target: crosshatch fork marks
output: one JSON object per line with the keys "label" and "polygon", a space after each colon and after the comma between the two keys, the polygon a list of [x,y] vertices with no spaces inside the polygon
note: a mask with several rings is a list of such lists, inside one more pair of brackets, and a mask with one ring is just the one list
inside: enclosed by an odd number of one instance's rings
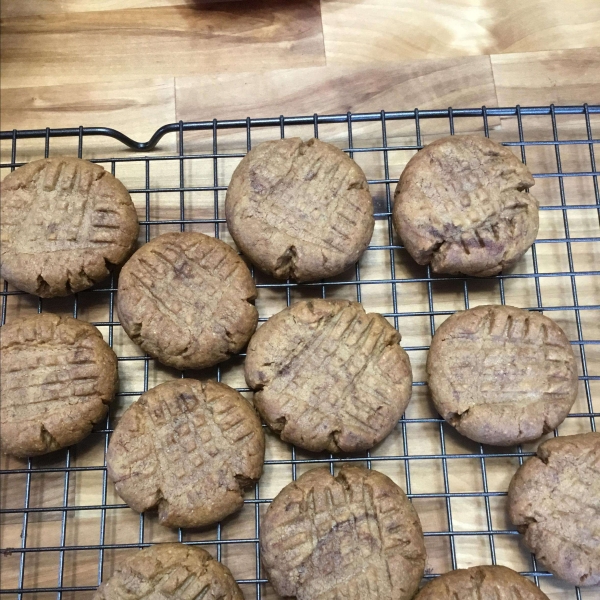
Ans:
{"label": "crosshatch fork marks", "polygon": [[508,149],[482,136],[451,136],[430,143],[419,153],[412,157],[402,174],[395,193],[394,224],[408,251],[419,264],[430,264],[436,273],[463,273],[478,276],[493,275],[514,264],[534,242],[539,228],[538,203],[533,195],[524,192],[535,183],[527,167]]}
{"label": "crosshatch fork marks", "polygon": [[[490,308],[479,309],[479,322],[472,328],[469,322],[465,328],[444,336],[445,354],[449,361],[441,367],[449,377],[454,390],[470,405],[470,398],[478,398],[478,402],[487,404],[514,402],[521,405],[538,402],[541,397],[557,396],[558,398],[571,395],[575,364],[572,349],[560,337],[555,325],[549,334],[548,327],[554,324],[536,314],[522,311],[511,313]],[[475,376],[465,379],[459,378],[458,373],[468,370]],[[459,412],[465,410],[461,404]]]}
{"label": "crosshatch fork marks", "polygon": [[600,584],[600,542],[597,534],[600,526],[600,433],[590,432],[583,434],[551,438],[538,447],[537,454],[529,460],[517,471],[510,484],[508,495],[508,512],[511,520],[524,535],[525,543],[552,572],[575,585],[592,586]]}
{"label": "crosshatch fork marks", "polygon": [[130,337],[145,350],[166,364],[178,368],[201,368],[214,365],[241,350],[256,327],[258,314],[251,302],[256,297],[256,288],[248,269],[242,260],[233,249],[222,241],[194,232],[163,234],[142,247],[123,268],[119,281],[118,309],[122,324]]}
{"label": "crosshatch fork marks", "polygon": [[[328,251],[344,252],[356,221],[356,213],[361,214],[361,207],[350,202],[340,202],[340,193],[347,190],[353,182],[351,166],[340,160],[326,163],[322,155],[310,156],[308,152],[301,152],[306,146],[299,146],[295,157],[291,159],[289,171],[280,177],[262,192],[259,175],[251,170],[252,186],[261,194],[256,197],[251,197],[253,211],[257,212],[257,218],[263,219],[272,227]],[[317,212],[311,202],[311,198],[322,198],[326,201]],[[292,182],[304,182],[301,188],[294,186]],[[344,223],[339,221],[339,217],[351,225],[344,228]]]}
{"label": "crosshatch fork marks", "polygon": [[326,469],[315,469],[306,473],[279,494],[266,514],[261,531],[261,541],[264,562],[277,591],[284,596],[293,595],[302,600],[332,600],[338,598],[397,598],[403,600],[410,598],[418,585],[424,566],[424,550],[423,537],[416,513],[400,489],[390,480],[380,473],[362,468],[345,466],[334,479]]}
{"label": "crosshatch fork marks", "polygon": [[225,209],[228,226],[238,246],[256,264],[276,278],[294,277],[299,280],[314,280],[340,273],[357,260],[369,243],[374,225],[372,200],[365,175],[357,164],[338,148],[315,139],[304,142],[299,138],[289,138],[280,140],[264,142],[249,152],[236,168],[227,191]]}
{"label": "crosshatch fork marks", "polygon": [[158,507],[160,523],[168,526],[191,527],[214,523],[242,506],[244,489],[261,475],[264,452],[264,437],[259,419],[245,399],[235,390],[217,382],[182,379],[168,382],[151,389],[129,408],[119,423],[111,440],[107,457],[109,473],[119,494],[131,507],[140,512]]}
{"label": "crosshatch fork marks", "polygon": [[19,239],[21,253],[32,253],[92,247],[96,244],[120,244],[121,215],[114,202],[108,202],[103,196],[100,181],[108,174],[102,167],[83,161],[65,158],[41,162],[31,168],[17,188],[19,201],[30,199],[23,205],[19,204],[17,212],[6,211],[4,226],[14,227],[15,231],[10,235]]}
{"label": "crosshatch fork marks", "polygon": [[255,404],[271,428],[280,433],[281,438],[311,450],[348,451],[370,448],[393,428],[408,403],[411,387],[410,365],[407,355],[398,345],[400,337],[396,330],[379,315],[366,313],[360,304],[343,301],[314,300],[300,302],[274,317],[263,326],[251,340],[245,368],[247,381],[256,390]]}
{"label": "crosshatch fork marks", "polygon": [[152,546],[134,554],[118,567],[113,577],[102,585],[93,600],[149,600],[161,598],[176,600],[243,600],[243,596],[229,570],[218,562],[205,550],[195,546],[188,546],[177,543],[165,543]]}
{"label": "crosshatch fork marks", "polygon": [[427,361],[428,382],[434,403],[440,414],[464,435],[475,441],[506,446],[537,439],[563,422],[575,401],[578,389],[578,379],[576,362],[569,340],[557,324],[546,316],[505,305],[484,305],[452,315],[440,326],[433,339]]}
{"label": "crosshatch fork marks", "polygon": [[65,296],[87,289],[107,276],[112,265],[121,265],[133,250],[139,231],[137,213],[130,196],[123,184],[100,166],[77,158],[59,156],[30,162],[11,173],[2,181],[2,198],[0,224],[1,236],[1,262],[2,276],[17,288],[44,297]]}
{"label": "crosshatch fork marks", "polygon": [[86,322],[46,313],[14,321],[2,328],[0,377],[2,385],[1,428],[3,451],[17,456],[42,454],[78,442],[90,432],[92,425],[104,416],[116,390],[117,376],[117,358],[95,327]]}

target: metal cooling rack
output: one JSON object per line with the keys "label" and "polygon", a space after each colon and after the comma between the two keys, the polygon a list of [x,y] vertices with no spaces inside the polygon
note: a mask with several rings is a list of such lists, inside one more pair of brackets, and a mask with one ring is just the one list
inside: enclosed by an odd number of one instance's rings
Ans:
{"label": "metal cooling rack", "polygon": [[[443,121],[452,135],[459,119],[475,119],[486,136],[490,134],[489,117],[499,117],[516,119],[518,138],[504,144],[520,149],[522,161],[526,162],[528,148],[546,145],[554,148],[556,163],[555,172],[533,173],[537,179],[554,178],[558,180],[561,205],[542,205],[541,210],[562,210],[564,237],[537,240],[532,249],[532,270],[526,273],[501,274],[496,277],[500,302],[505,303],[505,281],[524,277],[534,281],[536,304],[525,308],[541,311],[571,311],[575,318],[577,338],[571,341],[581,361],[587,411],[569,414],[569,418],[586,421],[586,429],[595,431],[600,408],[594,409],[591,382],[600,380],[600,375],[587,372],[586,348],[600,344],[600,339],[585,339],[580,311],[597,311],[600,320],[600,303],[581,305],[578,301],[578,277],[600,277],[600,265],[595,265],[596,270],[575,271],[572,246],[583,242],[600,244],[600,237],[572,237],[569,232],[569,211],[587,209],[600,223],[600,194],[595,149],[600,140],[593,137],[591,116],[600,114],[600,105],[564,106],[430,110],[311,116],[175,123],[160,127],[148,142],[140,143],[113,129],[90,127],[59,129],[2,131],[0,139],[11,141],[11,161],[0,164],[0,168],[13,170],[22,164],[16,161],[18,140],[39,139],[44,145],[44,155],[48,157],[52,139],[62,137],[78,138],[78,155],[85,158],[84,141],[89,138],[109,137],[136,151],[151,152],[165,135],[176,134],[178,152],[168,155],[134,155],[98,158],[94,162],[109,163],[114,174],[118,163],[135,162],[145,165],[145,187],[129,191],[146,196],[146,216],[140,223],[148,241],[151,225],[179,225],[182,231],[190,223],[214,224],[214,234],[218,237],[225,220],[219,214],[219,193],[227,188],[219,184],[217,169],[219,159],[243,157],[244,153],[218,153],[218,132],[227,129],[245,131],[247,150],[252,147],[252,132],[260,128],[272,128],[274,137],[286,135],[286,127],[300,125],[311,126],[316,138],[322,125],[337,124],[347,128],[347,152],[351,156],[364,152],[381,153],[385,177],[368,183],[385,185],[385,208],[375,214],[376,219],[387,220],[388,244],[370,246],[369,250],[389,250],[390,278],[362,281],[359,264],[349,279],[301,285],[291,282],[258,282],[257,287],[270,289],[283,295],[289,306],[293,288],[316,288],[324,298],[331,286],[351,286],[360,302],[362,284],[391,284],[393,312],[383,313],[398,326],[399,318],[428,316],[431,336],[435,329],[434,317],[454,312],[434,309],[434,285],[444,282],[459,282],[463,290],[465,308],[469,308],[469,277],[434,277],[428,268],[424,277],[404,278],[396,276],[396,251],[403,248],[394,242],[391,218],[391,199],[397,179],[390,177],[389,153],[401,150],[417,150],[421,148],[423,120]],[[18,553],[20,557],[17,588],[0,589],[0,594],[20,598],[76,598],[80,592],[95,590],[96,585],[64,586],[65,557],[67,553],[90,551],[97,552],[99,584],[105,575],[105,552],[121,548],[140,548],[151,544],[144,541],[145,517],[140,514],[138,543],[106,544],[106,513],[129,508],[121,504],[107,504],[107,478],[105,466],[72,466],[74,449],[62,451],[65,466],[39,467],[35,459],[28,459],[26,467],[0,470],[5,486],[13,475],[25,475],[25,490],[22,508],[0,508],[0,516],[22,514],[21,547],[0,548],[4,555]],[[310,463],[329,465],[332,472],[336,463],[358,461],[374,466],[380,461],[396,461],[405,472],[407,493],[410,498],[441,498],[445,502],[447,529],[428,531],[424,535],[446,537],[451,567],[457,569],[457,536],[478,536],[487,540],[491,562],[496,565],[496,539],[500,536],[516,536],[516,530],[493,528],[490,499],[507,493],[488,490],[486,459],[498,457],[516,457],[520,461],[532,454],[519,447],[513,452],[498,452],[480,445],[478,452],[465,454],[447,453],[445,424],[441,418],[410,419],[403,416],[399,423],[403,436],[403,453],[398,455],[318,456],[309,459],[299,458],[291,447],[291,459],[266,461],[265,470],[272,465],[288,465],[295,480],[297,467]],[[216,525],[212,539],[188,542],[214,548],[219,561],[225,544],[248,544],[255,547],[256,562],[255,577],[237,580],[248,597],[265,598],[267,581],[261,572],[258,540],[261,504],[269,503],[272,499],[261,497],[260,483],[256,483],[253,498],[244,501],[254,507],[254,533],[246,538],[223,538],[224,524]],[[486,528],[472,531],[454,530],[451,499],[480,496],[485,504]],[[41,473],[63,473],[62,505],[42,508],[30,506],[32,476]],[[99,536],[96,544],[66,545],[67,516],[74,511],[98,511]],[[451,492],[447,462],[474,458],[480,463],[483,492]],[[102,477],[101,504],[77,505],[69,502],[70,474],[84,471],[99,471]],[[441,461],[444,486],[443,493],[412,493],[410,470],[411,464],[432,459]],[[28,544],[28,528],[31,514],[56,513],[61,515],[60,544],[53,546],[37,546]],[[26,575],[34,553],[58,553],[57,585],[52,587],[25,587]],[[412,455],[407,439],[407,424],[430,423],[439,426],[440,453]],[[109,299],[108,321],[93,323],[108,330],[108,344],[113,345],[115,328],[121,325],[115,320],[114,301],[117,283],[113,274],[106,284],[73,296],[73,316],[77,317],[82,297],[88,294],[106,293]],[[540,280],[547,277],[565,277],[570,279],[572,305],[553,306],[543,305]],[[565,243],[568,269],[560,272],[539,272],[536,246],[553,243]],[[206,219],[185,219],[184,194],[191,191],[214,192],[214,217]],[[168,220],[151,219],[150,194],[159,192],[180,193],[180,218]],[[397,299],[397,288],[408,283],[421,283],[427,287],[428,311],[405,311]],[[166,188],[150,186],[150,165],[158,161],[179,161],[180,186]],[[212,161],[214,184],[209,186],[185,186],[184,161],[192,159]],[[568,204],[565,178],[587,178],[593,182],[593,195],[589,204]],[[560,151],[570,145],[581,145],[589,149],[589,162],[581,171],[563,170]],[[382,144],[378,146],[353,145],[353,126],[358,123],[379,123]],[[525,141],[524,117],[544,117],[551,121],[551,140]],[[388,145],[388,125],[396,120],[414,124],[414,145]],[[184,152],[184,135],[195,130],[212,133],[212,150],[198,155]],[[585,134],[573,139],[561,138],[558,121],[564,115],[580,115]],[[118,393],[118,397],[137,396],[148,389],[149,356],[119,356],[119,361],[144,361],[144,390]],[[102,439],[105,457],[112,426],[110,414],[93,435]],[[23,292],[11,290],[5,282],[2,293],[1,324],[6,322],[8,299]],[[551,574],[539,569],[532,554],[531,569],[522,572],[537,582]],[[428,350],[428,346],[404,347],[409,352]],[[578,588],[572,588],[572,598],[586,598]],[[426,386],[426,381],[414,381],[414,386]],[[44,304],[40,298],[37,311],[42,312]],[[216,378],[221,380],[221,368],[216,368]],[[177,538],[184,539],[180,529]]]}

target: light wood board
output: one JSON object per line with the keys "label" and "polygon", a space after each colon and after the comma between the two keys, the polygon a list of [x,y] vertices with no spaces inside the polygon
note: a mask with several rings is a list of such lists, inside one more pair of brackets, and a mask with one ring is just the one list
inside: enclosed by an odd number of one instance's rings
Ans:
{"label": "light wood board", "polygon": [[[2,129],[110,125],[141,141],[164,123],[188,120],[428,108],[600,103],[600,18],[597,1],[406,0],[249,2],[213,3],[173,0],[126,0],[121,2],[6,0],[1,5],[2,37],[0,122]],[[458,567],[492,562],[488,535],[462,536],[460,532],[488,530],[485,499],[472,495],[484,491],[481,459],[455,456],[480,452],[480,448],[444,427],[448,488],[444,479],[440,426],[433,421],[402,424],[373,452],[373,464],[407,490],[406,468],[408,464],[413,500],[427,533],[449,531],[445,492],[467,494],[450,498],[454,545]],[[369,250],[360,261],[363,301],[368,310],[392,313],[395,297],[398,313],[422,313],[396,319],[406,347],[428,346],[431,334],[426,282],[377,283],[390,275],[390,250]],[[137,544],[140,532],[140,517],[124,506],[106,511],[104,540],[100,535],[101,511],[84,509],[66,513],[65,545]],[[222,558],[239,580],[256,578],[255,504],[249,503],[240,514],[227,520],[220,529],[221,540],[244,539],[244,544],[221,544]],[[116,163],[116,173],[132,191],[141,220],[179,219],[180,193],[154,192],[149,195],[150,212],[146,215],[145,161]],[[539,290],[544,306],[572,307],[574,280],[580,305],[599,304],[600,275],[539,277]],[[0,475],[1,506],[18,512],[2,514],[1,548],[21,546],[25,474]],[[65,551],[63,587],[97,584],[99,550]],[[530,251],[504,281],[505,302],[528,308],[538,305],[535,281],[517,276],[534,270]],[[94,506],[102,502],[103,471],[72,471],[68,488],[68,505]],[[110,427],[144,388],[143,361],[120,361],[120,393],[111,413]],[[26,554],[25,587],[57,587],[60,552]],[[27,546],[61,546],[62,511],[29,515]],[[64,472],[32,474],[30,507],[60,507],[63,503]],[[424,383],[425,350],[410,350],[416,385],[406,416],[409,420],[436,417]],[[600,345],[585,345],[590,389],[582,381],[574,412],[589,412],[588,399],[600,410]],[[514,534],[494,535],[497,562],[524,571],[532,569],[530,557]],[[485,460],[488,491],[503,494],[519,461],[500,453]],[[570,272],[566,244],[542,242],[536,245],[538,269],[541,274]],[[71,467],[101,467],[104,460],[104,433],[95,433],[71,452]],[[433,311],[450,311],[465,308],[463,280],[433,284]],[[436,574],[452,568],[449,535],[427,535],[428,571]],[[571,237],[600,238],[598,211],[582,208],[567,212]],[[108,293],[79,294],[78,317],[94,322],[109,323]],[[292,477],[292,465],[267,463],[260,485],[260,499],[271,499]],[[564,178],[566,203],[587,206],[596,202],[593,177]],[[597,241],[570,244],[575,272],[597,271],[600,266],[600,246]],[[215,176],[212,159],[184,162],[185,186],[213,186]],[[150,181],[153,188],[179,187],[179,160],[150,163]],[[185,192],[185,213],[188,218],[212,218],[215,198],[214,192]],[[560,148],[563,171],[592,171],[588,144]],[[84,139],[83,156],[89,158],[135,156],[113,140]],[[527,147],[527,162],[536,174],[557,172],[553,146]],[[257,304],[261,317],[269,317],[287,304],[282,288],[261,286]],[[467,281],[470,306],[501,300],[498,282]],[[563,210],[543,210],[539,239],[564,238]],[[553,140],[551,117],[526,117],[523,121],[526,140]],[[539,178],[533,191],[545,207],[562,203],[557,177]],[[381,146],[381,123],[354,125],[353,147]],[[415,145],[413,121],[387,123],[388,144]],[[372,180],[386,176],[383,152],[356,153],[355,157]],[[587,139],[584,118],[558,117],[559,139]],[[37,311],[37,300],[27,296],[8,296],[7,321]],[[245,131],[218,131],[218,152],[245,152]],[[515,118],[489,120],[492,137],[502,142],[519,139]],[[397,280],[426,276],[401,249],[393,252]],[[504,496],[489,496],[490,521],[495,532],[512,529],[505,516]],[[2,557],[2,589],[17,587],[20,553]],[[599,311],[581,310],[581,332],[584,340],[600,340]],[[161,528],[152,514],[145,518],[144,543],[178,539],[176,533]],[[544,577],[541,586],[552,600],[575,599],[574,587]],[[212,133],[185,134],[185,152],[212,153]],[[17,160],[23,162],[43,156],[43,140],[22,140],[17,145]],[[320,126],[319,136],[347,149],[347,124]],[[117,323],[112,328],[114,348],[123,357],[140,355]],[[547,313],[558,321],[572,340],[579,340],[574,311],[558,310]],[[237,387],[245,387],[239,358],[222,366],[222,381]],[[400,150],[388,154],[389,179],[396,179],[414,151]],[[447,119],[421,122],[424,142],[449,133]],[[268,434],[267,461],[291,459],[290,447]],[[107,577],[133,550],[106,550],[103,576]],[[394,185],[374,184],[371,188],[378,211],[385,212]],[[218,159],[216,178],[225,187],[239,158]],[[590,430],[588,418],[569,418],[559,429],[561,435]],[[149,361],[149,387],[178,374]],[[77,153],[77,139],[52,139],[50,154]],[[388,221],[378,218],[372,245],[389,245]],[[327,297],[356,298],[356,285],[327,286]],[[482,119],[456,120],[456,132],[483,132]],[[43,309],[71,314],[73,300],[44,300]],[[36,467],[64,467],[65,452],[32,461]],[[177,135],[166,136],[154,154],[171,155],[177,152]],[[215,540],[216,528],[183,533],[183,540]],[[252,143],[279,136],[279,128],[252,130]],[[322,293],[320,288],[291,289],[290,300]],[[285,135],[311,136],[312,126],[286,128]],[[3,457],[2,468],[17,469],[27,463]],[[0,144],[0,161],[10,161],[11,144]],[[185,226],[214,236],[215,227],[211,224]],[[63,599],[91,598],[92,593],[64,592]],[[592,136],[600,139],[600,118],[591,118]],[[152,225],[150,237],[179,226]],[[256,598],[254,584],[241,585],[247,599]],[[106,504],[121,504],[109,483]],[[262,598],[276,598],[269,586],[264,584]],[[23,598],[56,598],[55,591]],[[593,600],[594,591],[581,591],[582,600]],[[217,199],[221,216],[225,196],[219,191]],[[216,377],[215,369],[191,376]],[[297,451],[296,460],[311,459],[309,454]],[[223,224],[218,234],[231,241]],[[100,326],[107,339],[112,327]],[[296,474],[309,467],[299,461]],[[446,317],[435,316],[436,327]]]}

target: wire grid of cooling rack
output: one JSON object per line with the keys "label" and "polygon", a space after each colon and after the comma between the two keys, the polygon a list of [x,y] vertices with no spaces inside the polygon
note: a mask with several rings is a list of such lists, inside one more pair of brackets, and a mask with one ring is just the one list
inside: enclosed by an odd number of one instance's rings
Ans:
{"label": "wire grid of cooling rack", "polygon": [[[600,322],[600,303],[579,302],[578,284],[583,277],[600,281],[600,263],[585,271],[576,269],[573,249],[578,244],[600,245],[600,236],[573,237],[570,233],[569,212],[582,210],[600,223],[600,197],[595,147],[600,141],[593,137],[591,116],[600,114],[600,104],[573,107],[495,108],[389,112],[186,123],[181,122],[161,127],[149,142],[137,143],[115,130],[100,128],[56,129],[2,132],[1,139],[12,141],[10,161],[1,163],[1,168],[13,170],[21,164],[17,160],[17,141],[32,138],[44,143],[44,156],[50,155],[52,138],[75,137],[78,141],[78,156],[85,158],[84,139],[107,135],[136,150],[151,151],[164,135],[176,134],[178,151],[165,155],[134,155],[93,159],[109,166],[114,175],[120,163],[135,162],[145,165],[145,185],[131,190],[132,196],[145,199],[145,217],[141,222],[142,237],[149,241],[152,225],[170,225],[181,228],[200,223],[213,228],[215,237],[222,235],[225,221],[220,214],[219,196],[226,188],[217,175],[219,161],[225,158],[241,159],[245,152],[219,153],[218,133],[225,129],[245,132],[245,151],[253,145],[253,133],[263,128],[283,138],[294,124],[309,127],[316,138],[324,124],[337,124],[347,128],[347,153],[356,158],[362,153],[376,153],[382,160],[383,178],[369,179],[371,186],[383,186],[382,203],[375,216],[385,229],[386,243],[372,244],[367,252],[382,251],[386,254],[390,277],[361,278],[361,264],[356,265],[353,273],[331,281],[301,285],[291,282],[264,281],[252,270],[260,293],[265,290],[282,296],[288,306],[297,292],[328,297],[333,289],[347,289],[357,301],[363,300],[363,286],[378,284],[390,285],[392,310],[383,314],[397,327],[411,318],[424,317],[428,322],[429,338],[434,334],[437,318],[455,311],[436,309],[436,289],[446,283],[460,286],[463,308],[471,306],[474,278],[433,276],[427,267],[421,276],[403,277],[398,268],[400,245],[395,241],[391,220],[393,189],[400,173],[391,173],[389,156],[396,151],[416,151],[423,146],[422,124],[425,119],[446,122],[448,133],[454,134],[457,119],[478,119],[484,135],[490,135],[489,118],[513,118],[517,135],[503,143],[514,148],[525,163],[530,149],[548,145],[554,152],[555,168],[548,172],[533,173],[537,180],[550,179],[558,182],[559,202],[547,205],[538,193],[542,211],[560,211],[565,235],[536,241],[524,273],[510,272],[490,279],[497,290],[497,302],[506,303],[505,287],[512,280],[531,279],[535,290],[530,310],[572,314],[575,334],[570,336],[580,367],[580,399],[584,408],[568,416],[581,424],[580,431],[595,431],[600,408],[593,409],[593,385],[600,377],[588,369],[587,352],[600,344],[600,340],[587,337],[583,315],[595,315],[591,321]],[[11,485],[11,476],[24,478],[22,506],[0,508],[0,517],[18,519],[20,543],[1,547],[4,557],[17,557],[15,584],[1,587],[0,594],[23,598],[87,598],[107,575],[107,552],[148,547],[148,515],[139,515],[137,539],[128,544],[107,540],[108,520],[114,511],[130,511],[124,504],[109,502],[110,488],[105,469],[105,454],[114,423],[111,413],[92,435],[93,443],[104,447],[99,465],[79,466],[74,459],[76,447],[62,451],[50,466],[36,458],[0,470],[4,487]],[[448,570],[462,566],[456,544],[465,536],[486,541],[486,550],[471,564],[498,564],[497,541],[509,537],[518,544],[516,531],[510,526],[495,527],[491,504],[507,494],[502,490],[492,490],[488,484],[488,466],[493,458],[512,459],[520,463],[533,452],[528,448],[500,449],[474,445],[469,452],[451,452],[446,449],[452,431],[438,416],[414,417],[403,415],[398,426],[400,445],[396,453],[369,452],[356,456],[304,455],[291,446],[289,457],[266,458],[265,470],[276,467],[287,468],[290,481],[307,465],[329,465],[332,473],[339,463],[357,461],[376,468],[395,464],[404,478],[400,482],[412,501],[438,499],[446,526],[425,527],[426,540],[440,539]],[[210,529],[200,540],[179,530],[174,534],[177,540],[209,548],[220,561],[231,546],[248,545],[254,557],[251,575],[237,579],[247,598],[275,598],[260,567],[259,535],[261,509],[272,500],[261,492],[261,481],[246,498],[244,510],[253,523],[245,536],[226,536],[227,522]],[[107,341],[112,347],[119,327],[114,307],[117,279],[114,273],[108,281],[69,299],[75,318],[85,297],[100,294],[108,299],[108,320],[93,322],[105,332]],[[475,491],[452,491],[448,466],[462,460],[476,461],[482,488]],[[436,492],[416,492],[410,471],[428,461],[440,461],[443,490]],[[72,552],[94,556],[95,580],[86,584],[68,584],[64,568]],[[97,517],[98,529],[94,543],[72,543],[67,533],[70,517],[85,510]],[[100,502],[88,503],[74,502],[70,487],[75,476],[92,471],[100,475]],[[469,530],[455,528],[456,502],[467,497],[481,500],[484,526]],[[57,544],[36,544],[29,541],[33,518],[52,513],[60,526]],[[59,502],[49,506],[32,506],[32,478],[53,473]],[[439,452],[412,453],[407,428],[433,426],[439,441]],[[541,282],[546,278],[567,278],[572,302],[560,305],[544,305]],[[184,194],[195,191],[213,193],[212,218],[192,219],[186,214]],[[152,219],[151,195],[162,192],[179,194],[179,217],[174,219]],[[538,248],[545,244],[564,244],[566,270],[545,272],[538,266]],[[179,186],[165,188],[151,186],[150,166],[167,161],[179,161]],[[211,186],[186,186],[185,160],[211,161],[214,176]],[[119,391],[116,403],[134,399],[149,387],[149,372],[154,361],[146,355],[119,356],[120,370],[131,361],[143,364],[143,390]],[[27,573],[37,568],[36,555],[51,553],[56,557],[54,585],[38,584]],[[587,204],[570,204],[565,184],[566,178],[584,178],[592,182]],[[212,135],[212,148],[200,154],[184,151],[185,133],[204,130]],[[524,119],[531,116],[549,118],[550,140],[526,139]],[[398,289],[412,283],[425,286],[426,310],[412,311]],[[353,128],[358,123],[370,123],[380,127],[381,145],[356,145]],[[415,137],[408,144],[388,144],[388,125],[397,121],[413,124]],[[563,168],[561,153],[575,144],[588,150],[587,164],[576,170]],[[562,115],[580,115],[583,134],[561,139],[558,122]],[[539,567],[534,556],[527,553],[528,568],[518,569],[539,584],[551,576]],[[2,326],[7,322],[7,303],[20,293],[5,284],[2,293]],[[562,586],[560,598],[593,598],[581,589]],[[410,355],[428,350],[428,344],[404,346]],[[237,572],[235,557],[225,561],[236,576]],[[47,301],[36,299],[38,311],[47,310]],[[426,382],[416,378],[413,389],[426,388]],[[220,382],[223,367],[217,367],[212,373]],[[427,572],[426,579],[440,574],[434,567]],[[238,391],[249,393],[249,388],[237,386]]]}

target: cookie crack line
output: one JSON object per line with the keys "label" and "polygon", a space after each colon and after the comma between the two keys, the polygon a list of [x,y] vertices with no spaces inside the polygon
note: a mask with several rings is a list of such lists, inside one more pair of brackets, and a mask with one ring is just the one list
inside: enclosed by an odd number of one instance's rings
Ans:
{"label": "cookie crack line", "polygon": [[40,435],[44,445],[47,449],[54,448],[59,449],[60,445],[56,439],[46,427],[43,423],[40,426]]}
{"label": "cookie crack line", "polygon": [[298,257],[296,247],[292,244],[278,258],[275,265],[275,271],[282,277],[296,277],[297,259]]}

